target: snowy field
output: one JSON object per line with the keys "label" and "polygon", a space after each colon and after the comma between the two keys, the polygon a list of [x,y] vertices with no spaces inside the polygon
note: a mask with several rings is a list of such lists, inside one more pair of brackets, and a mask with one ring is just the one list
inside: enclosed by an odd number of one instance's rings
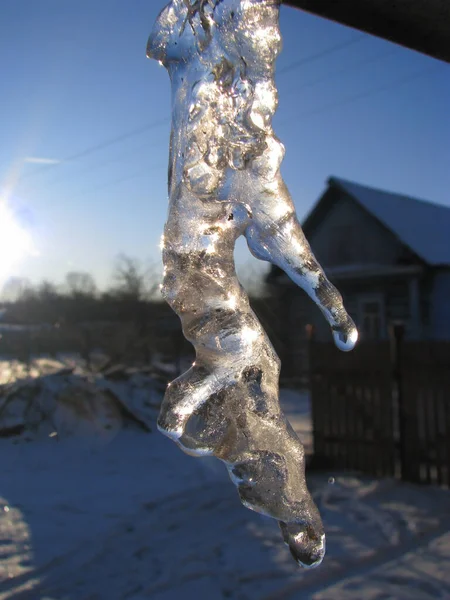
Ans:
{"label": "snowy field", "polygon": [[[0,600],[141,600],[247,599],[326,600],[450,599],[450,496],[448,491],[335,473],[309,474],[309,484],[325,520],[328,551],[323,565],[314,571],[302,571],[293,561],[274,522],[243,508],[224,468],[217,460],[186,457],[174,444],[154,430],[148,434],[132,424],[104,435],[53,436],[0,439]],[[283,389],[282,401],[295,427],[310,447],[311,437],[307,396]]]}

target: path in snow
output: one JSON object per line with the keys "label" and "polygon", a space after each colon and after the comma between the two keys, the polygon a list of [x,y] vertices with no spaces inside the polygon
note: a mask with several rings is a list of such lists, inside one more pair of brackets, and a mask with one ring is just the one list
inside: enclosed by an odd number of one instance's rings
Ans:
{"label": "path in snow", "polygon": [[[328,550],[323,566],[313,571],[300,571],[283,544],[276,523],[243,508],[219,461],[188,457],[162,435],[130,429],[121,431],[107,443],[87,438],[33,441],[0,440],[0,600],[139,600],[149,598],[157,600],[226,599],[243,600],[302,599],[329,600],[386,600],[390,598],[425,600],[450,598],[450,534],[445,534],[445,527],[450,525],[450,493],[441,490],[329,473],[311,476],[309,482],[324,519]],[[308,449],[311,445],[308,396],[283,390],[282,404]],[[327,484],[329,475],[336,477],[336,485]]]}
{"label": "path in snow", "polygon": [[[434,593],[445,584],[450,587],[449,537],[436,539],[423,553],[427,562],[417,556],[399,558],[430,531],[439,532],[442,521],[450,519],[449,493],[437,489],[337,476],[337,484],[329,485],[325,476],[311,476],[310,483],[324,518],[328,539],[328,552],[322,568],[312,571],[300,571],[282,543],[275,523],[243,508],[220,463],[187,457],[162,436],[124,430],[108,447],[83,447],[68,441],[14,445],[4,440],[0,446],[1,456],[8,456],[7,469],[2,465],[0,506],[10,508],[0,516],[0,599],[31,600],[122,600],[127,599],[190,600],[195,598],[249,600],[276,598],[357,599],[403,598],[386,592],[402,585],[412,571],[417,584],[409,587],[410,600],[450,597]],[[361,569],[372,569],[369,575],[357,576]],[[389,563],[377,570],[380,561]]]}

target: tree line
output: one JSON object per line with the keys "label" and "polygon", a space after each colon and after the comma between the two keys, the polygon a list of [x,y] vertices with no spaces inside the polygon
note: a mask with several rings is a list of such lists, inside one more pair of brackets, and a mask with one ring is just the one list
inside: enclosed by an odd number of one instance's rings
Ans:
{"label": "tree line", "polygon": [[[192,354],[192,349],[182,334],[180,322],[177,316],[161,298],[159,290],[161,277],[154,266],[146,266],[136,259],[123,254],[116,258],[110,286],[105,290],[100,290],[91,274],[77,271],[68,272],[62,284],[58,285],[47,280],[35,285],[24,279],[11,278],[3,288],[2,323],[29,326],[39,326],[38,330],[31,328],[8,330],[4,328],[0,336],[0,353],[29,361],[33,355],[48,354],[64,351],[79,352],[89,365],[93,350],[100,349],[110,357],[112,363],[122,362],[128,364],[149,363],[152,355],[167,356],[176,361],[187,354]],[[274,310],[270,298],[260,293],[263,287],[257,274],[250,270],[247,276],[246,287],[251,296],[251,305],[271,334]]]}
{"label": "tree line", "polygon": [[112,283],[106,290],[100,291],[91,273],[75,271],[68,272],[61,286],[47,280],[35,285],[22,278],[10,278],[3,287],[4,322],[23,324],[72,324],[87,321],[101,321],[130,320],[134,321],[145,318],[149,310],[156,304],[163,304],[159,292],[159,277],[155,267],[147,267],[135,258],[122,254],[116,260],[113,271]]}

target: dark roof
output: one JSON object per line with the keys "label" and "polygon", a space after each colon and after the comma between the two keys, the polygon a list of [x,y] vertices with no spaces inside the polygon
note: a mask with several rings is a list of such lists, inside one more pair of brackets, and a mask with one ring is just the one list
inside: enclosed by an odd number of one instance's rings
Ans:
{"label": "dark roof", "polygon": [[339,188],[349,195],[390,230],[406,245],[421,258],[430,265],[450,265],[450,207],[436,204],[407,196],[370,187],[333,176],[328,179],[329,186]]}

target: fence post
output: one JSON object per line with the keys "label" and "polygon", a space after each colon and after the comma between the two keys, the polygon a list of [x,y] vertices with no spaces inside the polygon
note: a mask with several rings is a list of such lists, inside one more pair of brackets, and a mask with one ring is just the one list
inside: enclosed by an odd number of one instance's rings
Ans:
{"label": "fence post", "polygon": [[307,324],[305,327],[307,346],[307,358],[308,384],[310,395],[311,417],[312,423],[313,445],[313,455],[312,459],[315,464],[319,464],[323,458],[323,438],[321,436],[323,432],[318,424],[322,408],[318,405],[321,399],[320,391],[320,382],[317,381],[319,375],[316,371],[315,357],[316,355],[314,345],[316,340],[315,333],[315,328],[313,324]]}
{"label": "fence post", "polygon": [[389,328],[389,334],[391,345],[392,369],[394,388],[397,392],[397,411],[399,430],[399,454],[401,474],[401,479],[411,481],[411,474],[409,468],[406,437],[407,433],[406,421],[407,415],[402,378],[403,374],[402,361],[402,348],[404,337],[404,325],[400,323],[393,323]]}
{"label": "fence post", "polygon": [[316,338],[315,333],[315,328],[313,324],[308,324],[305,326],[306,342],[306,367],[307,385],[311,388],[312,381],[313,367],[313,345]]}

